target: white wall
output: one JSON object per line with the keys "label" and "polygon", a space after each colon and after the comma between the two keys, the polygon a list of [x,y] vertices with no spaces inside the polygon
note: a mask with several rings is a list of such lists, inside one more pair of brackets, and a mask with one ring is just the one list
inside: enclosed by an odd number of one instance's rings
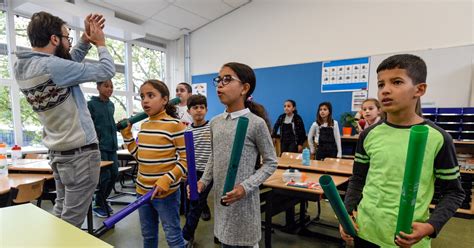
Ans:
{"label": "white wall", "polygon": [[[470,102],[471,91],[472,63],[474,56],[474,46],[464,46],[438,49],[415,51],[409,51],[410,54],[414,54],[421,57],[425,62],[427,66],[427,92],[421,99],[422,107],[464,107],[473,106]],[[393,54],[384,54],[371,57],[369,79],[369,97],[377,98],[377,76],[376,69],[382,61]]]}
{"label": "white wall", "polygon": [[447,47],[472,44],[474,39],[472,14],[474,8],[471,1],[411,1],[403,0],[387,2],[378,1],[285,0],[253,0],[251,3],[196,31],[191,34],[191,74],[195,75],[216,72],[221,65],[232,60],[246,63],[255,68],[374,55],[379,54]]}

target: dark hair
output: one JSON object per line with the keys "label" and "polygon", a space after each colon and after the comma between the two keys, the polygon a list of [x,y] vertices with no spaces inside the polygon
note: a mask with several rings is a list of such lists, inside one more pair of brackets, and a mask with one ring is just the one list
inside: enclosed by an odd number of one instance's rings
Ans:
{"label": "dark hair", "polygon": [[[426,64],[423,59],[415,55],[409,54],[400,54],[394,55],[389,57],[382,61],[380,65],[377,68],[376,72],[379,73],[380,71],[394,69],[405,69],[409,78],[412,80],[413,84],[416,85],[422,83],[426,83],[427,72],[427,68]],[[421,102],[418,98],[415,112],[420,116],[422,116],[421,107]]]}
{"label": "dark hair", "polygon": [[252,68],[245,64],[240,63],[236,62],[230,62],[223,65],[222,67],[227,67],[234,71],[237,76],[244,85],[246,83],[250,85],[250,89],[244,97],[244,106],[250,110],[251,112],[260,117],[265,121],[270,132],[271,132],[271,125],[269,120],[268,115],[263,105],[257,103],[249,99],[256,87],[256,77],[254,72]]}
{"label": "dark hair", "polygon": [[188,109],[190,109],[194,106],[199,105],[204,105],[207,109],[207,100],[205,96],[201,95],[197,94],[199,95],[193,95],[189,97],[187,101],[187,105]]}
{"label": "dark hair", "polygon": [[41,48],[46,46],[49,44],[51,35],[62,35],[62,26],[67,23],[60,18],[43,11],[33,14],[27,28],[27,34],[30,41],[32,47],[39,47]]}
{"label": "dark hair", "polygon": [[149,84],[153,86],[156,90],[158,90],[163,98],[166,97],[168,98],[168,101],[165,106],[165,110],[167,114],[174,118],[179,118],[174,105],[169,104],[169,98],[170,94],[166,84],[159,80],[155,79],[150,79],[146,81],[140,86],[140,88],[147,84]]}
{"label": "dark hair", "polygon": [[409,54],[401,54],[395,55],[389,57],[382,61],[380,65],[377,68],[376,72],[378,73],[383,70],[400,69],[405,69],[407,72],[407,74],[412,80],[415,85],[426,82],[427,72],[427,68],[425,62],[419,57],[415,55]]}
{"label": "dark hair", "polygon": [[324,122],[324,121],[320,115],[319,113],[320,109],[322,106],[326,106],[328,108],[329,112],[329,114],[327,118],[328,126],[332,127],[334,124],[334,122],[332,116],[332,104],[329,102],[323,102],[319,104],[317,111],[317,119],[316,117],[317,123],[318,125],[322,125]]}
{"label": "dark hair", "polygon": [[296,102],[295,101],[291,99],[288,99],[284,102],[290,102],[295,109],[293,112],[295,114],[297,114],[296,106]]}
{"label": "dark hair", "polygon": [[183,85],[186,89],[188,93],[192,93],[192,89],[191,85],[185,82],[182,82],[177,85]]}

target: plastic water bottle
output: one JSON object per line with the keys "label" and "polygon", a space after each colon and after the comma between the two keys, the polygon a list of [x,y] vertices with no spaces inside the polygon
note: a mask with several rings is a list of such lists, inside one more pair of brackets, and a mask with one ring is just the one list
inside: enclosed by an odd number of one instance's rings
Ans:
{"label": "plastic water bottle", "polygon": [[2,143],[0,143],[0,176],[8,176],[8,164],[6,154],[6,144]]}
{"label": "plastic water bottle", "polygon": [[12,165],[16,166],[18,161],[18,160],[22,159],[22,154],[21,147],[17,145],[13,146],[15,147],[12,147],[11,151]]}
{"label": "plastic water bottle", "polygon": [[302,156],[302,164],[308,166],[310,165],[310,152],[308,148],[304,148],[306,149],[303,149]]}
{"label": "plastic water bottle", "polygon": [[8,166],[7,159],[5,155],[1,155],[0,153],[0,177],[4,176],[8,176]]}

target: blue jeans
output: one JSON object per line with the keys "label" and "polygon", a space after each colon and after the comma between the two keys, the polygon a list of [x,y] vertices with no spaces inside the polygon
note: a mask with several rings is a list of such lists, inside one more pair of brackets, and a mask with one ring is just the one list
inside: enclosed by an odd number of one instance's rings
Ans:
{"label": "blue jeans", "polygon": [[[158,227],[160,220],[161,220],[166,239],[169,247],[172,248],[185,246],[181,231],[180,224],[179,208],[180,200],[180,189],[165,198],[156,198],[148,203],[143,205],[138,209],[139,213],[144,248],[154,248],[158,247]],[[137,194],[137,198],[142,195]]]}
{"label": "blue jeans", "polygon": [[[207,203],[207,199],[210,191],[213,185],[212,181],[199,195],[198,200],[194,201],[190,201],[189,210],[186,217],[186,222],[183,228],[183,238],[189,241],[194,238],[194,234],[198,224],[201,214],[206,207],[208,208]],[[201,178],[204,173],[200,171],[197,171],[197,181]]]}

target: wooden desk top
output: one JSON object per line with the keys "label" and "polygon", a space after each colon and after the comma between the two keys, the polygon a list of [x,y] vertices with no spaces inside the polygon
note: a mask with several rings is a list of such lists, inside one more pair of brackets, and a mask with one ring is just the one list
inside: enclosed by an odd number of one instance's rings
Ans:
{"label": "wooden desk top", "polygon": [[[51,173],[53,172],[49,164],[49,160],[43,159],[22,159],[17,161],[17,165],[11,165],[11,163],[9,163],[9,168],[8,166],[9,171],[21,171],[42,172],[47,172]],[[114,163],[111,161],[101,161],[100,166],[102,167],[111,165]]]}
{"label": "wooden desk top", "polygon": [[278,158],[278,167],[284,169],[291,168],[295,168],[301,170],[329,173],[348,175],[352,175],[353,164],[353,160],[341,159],[336,159],[329,161],[325,161],[311,160],[310,166],[303,165],[302,160],[296,159],[282,158]]}
{"label": "wooden desk top", "polygon": [[[277,169],[274,174],[267,179],[263,184],[264,186],[274,188],[290,190],[305,192],[309,193],[324,194],[322,188],[314,189],[309,189],[287,186],[286,185],[282,178],[283,172],[286,170]],[[304,182],[315,182],[319,183],[319,179],[323,174],[309,172],[305,172],[307,178]],[[331,175],[332,178],[336,186],[338,186],[348,181],[348,177],[342,176],[335,176]]]}
{"label": "wooden desk top", "polygon": [[[31,204],[24,204],[0,209],[0,247],[52,247],[56,248],[71,247],[113,247],[99,239],[77,228],[70,224]],[[33,226],[32,221],[35,223]]]}
{"label": "wooden desk top", "polygon": [[0,193],[5,193],[9,191],[11,187],[15,188],[19,185],[24,184],[35,182],[42,180],[48,180],[53,179],[53,175],[49,174],[10,174],[9,173],[8,178],[3,176],[0,177]]}

